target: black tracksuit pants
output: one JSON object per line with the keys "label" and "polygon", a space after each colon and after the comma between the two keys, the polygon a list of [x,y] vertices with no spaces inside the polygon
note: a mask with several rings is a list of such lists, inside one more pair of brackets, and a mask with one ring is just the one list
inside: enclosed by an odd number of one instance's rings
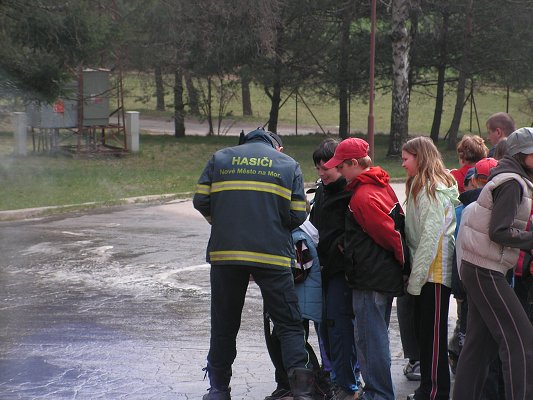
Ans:
{"label": "black tracksuit pants", "polygon": [[420,348],[420,367],[421,377],[420,386],[415,391],[415,400],[448,400],[450,391],[450,378],[447,347],[448,343],[448,322],[449,300],[451,289],[441,284],[428,282],[422,288],[420,295],[415,296],[415,320],[417,324],[417,337]]}
{"label": "black tracksuit pants", "polygon": [[477,400],[481,398],[490,363],[499,355],[501,359],[506,399],[521,400],[533,399],[533,328],[519,300],[502,273],[479,267],[463,260],[461,268],[461,277],[467,291],[469,305],[466,340],[458,362],[453,395],[453,400]]}

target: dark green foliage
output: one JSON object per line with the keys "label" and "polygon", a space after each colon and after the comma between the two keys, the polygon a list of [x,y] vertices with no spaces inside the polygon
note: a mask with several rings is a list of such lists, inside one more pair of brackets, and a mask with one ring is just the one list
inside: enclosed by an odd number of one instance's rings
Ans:
{"label": "dark green foliage", "polygon": [[[343,97],[367,99],[369,71],[370,0],[304,0],[298,1],[266,0],[0,0],[0,97],[39,98],[50,102],[59,94],[65,80],[70,79],[78,66],[113,68],[118,54],[126,68],[147,72],[160,68],[165,79],[179,68],[196,84],[199,78],[220,82],[232,80],[237,84],[242,71],[247,70],[247,78],[264,88],[272,102],[272,117],[286,98],[282,97],[296,89],[305,96],[309,92],[320,94],[324,101],[337,102]],[[489,83],[524,90],[533,85],[533,6],[531,0],[474,0],[473,5],[473,32],[468,81],[483,84]],[[437,71],[445,71],[440,88],[453,89],[463,65],[463,44],[466,2],[462,0],[413,0],[412,25],[415,35],[412,45],[410,90],[424,91],[430,97],[436,95]],[[376,89],[391,88],[391,2],[378,1],[376,52]],[[235,87],[221,88],[212,95],[222,97],[240,92]],[[447,25],[446,38],[442,36],[444,20]],[[174,83],[165,81],[167,90]]]}
{"label": "dark green foliage", "polygon": [[0,3],[0,70],[0,97],[17,96],[25,98],[51,101],[59,95],[64,82],[72,76],[72,72],[79,65],[95,64],[99,65],[107,58],[100,53],[106,49],[113,48],[112,37],[116,39],[118,35],[111,21],[111,15],[104,5],[96,6],[94,2],[88,0],[68,1],[43,0],[39,1],[25,0],[5,0]]}

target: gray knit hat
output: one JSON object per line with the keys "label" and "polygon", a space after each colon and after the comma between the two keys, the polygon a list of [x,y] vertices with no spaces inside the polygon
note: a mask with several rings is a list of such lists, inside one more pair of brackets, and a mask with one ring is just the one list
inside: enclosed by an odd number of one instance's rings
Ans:
{"label": "gray knit hat", "polygon": [[528,154],[533,154],[533,128],[529,127],[524,127],[518,129],[509,135],[507,139],[507,154],[511,156],[519,153]]}

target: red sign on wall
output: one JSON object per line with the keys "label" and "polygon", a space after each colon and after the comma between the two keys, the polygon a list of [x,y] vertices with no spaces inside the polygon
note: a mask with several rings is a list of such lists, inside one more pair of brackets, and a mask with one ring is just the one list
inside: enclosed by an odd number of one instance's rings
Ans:
{"label": "red sign on wall", "polygon": [[64,113],[64,102],[61,100],[57,100],[53,105],[53,112],[58,113]]}

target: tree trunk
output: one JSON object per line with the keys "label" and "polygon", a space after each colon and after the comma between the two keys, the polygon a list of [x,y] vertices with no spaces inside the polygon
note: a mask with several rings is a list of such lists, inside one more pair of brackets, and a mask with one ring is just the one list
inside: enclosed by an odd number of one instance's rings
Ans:
{"label": "tree trunk", "polygon": [[187,89],[188,99],[188,104],[191,114],[196,115],[200,115],[198,96],[198,91],[197,91],[191,76],[188,71],[184,71],[185,84]]}
{"label": "tree trunk", "polygon": [[440,127],[442,119],[444,102],[445,82],[445,74],[446,66],[441,64],[438,67],[438,73],[436,99],[433,120],[430,135],[430,137],[435,144],[437,144],[439,139]]}
{"label": "tree trunk", "polygon": [[387,157],[400,156],[402,144],[407,137],[408,133],[409,90],[409,65],[410,36],[406,24],[408,20],[410,7],[409,0],[393,0],[392,5],[392,44],[393,66],[392,104],[391,121],[391,129]]}
{"label": "tree trunk", "polygon": [[[347,88],[344,82],[339,82],[339,135],[340,139],[345,139],[349,136],[348,127],[348,100],[349,96]],[[341,80],[346,81],[342,77]]]}
{"label": "tree trunk", "polygon": [[217,119],[217,135],[220,135],[224,113],[225,107],[226,107],[226,103],[228,100],[227,89],[224,84],[223,77],[222,79],[219,75],[218,87],[219,91],[219,103]]}
{"label": "tree trunk", "polygon": [[253,115],[252,108],[250,92],[250,81],[248,77],[244,74],[242,74],[241,77],[241,86],[242,104],[243,116],[251,116]]}
{"label": "tree trunk", "polygon": [[156,96],[156,110],[159,111],[165,111],[165,107],[164,86],[163,81],[162,70],[160,66],[157,66],[154,71],[155,84]]}
{"label": "tree trunk", "polygon": [[282,25],[278,24],[276,27],[275,52],[275,61],[273,70],[272,93],[269,92],[267,86],[265,86],[265,92],[271,101],[271,106],[268,123],[268,131],[275,133],[277,133],[277,127],[279,116],[279,112],[281,100],[281,92],[282,82],[281,78],[282,64],[282,45],[284,33]]}
{"label": "tree trunk", "polygon": [[461,120],[463,111],[465,95],[466,80],[470,74],[470,63],[472,40],[472,18],[473,0],[469,0],[467,6],[465,22],[465,29],[463,49],[463,57],[461,63],[461,69],[459,72],[455,109],[453,119],[448,134],[448,149],[453,150],[455,149]]}
{"label": "tree trunk", "polygon": [[175,131],[175,137],[177,138],[185,136],[185,115],[183,97],[183,76],[181,67],[177,66],[175,70],[174,98],[174,109]]}
{"label": "tree trunk", "polygon": [[269,115],[268,126],[268,131],[275,133],[277,133],[277,126],[279,114],[279,108],[281,101],[281,84],[278,78],[274,83],[272,93],[269,93],[265,87],[265,91],[271,102],[271,107]]}
{"label": "tree trunk", "polygon": [[212,112],[212,78],[209,76],[207,79],[207,85],[208,89],[207,98],[207,117],[209,129],[208,134],[210,136],[214,135],[213,123]]}
{"label": "tree trunk", "polygon": [[350,35],[350,28],[353,17],[353,9],[351,5],[347,9],[343,9],[341,24],[340,44],[339,48],[340,52],[339,57],[338,82],[339,108],[339,137],[343,139],[347,138],[349,134],[348,121],[349,82],[348,64]]}
{"label": "tree trunk", "polygon": [[[411,25],[409,31],[410,39],[412,43],[416,42],[418,35],[419,19],[420,9],[419,0],[412,0],[412,6],[410,10],[410,15]],[[414,77],[416,72],[415,68],[412,67],[417,64],[416,55],[416,50],[415,46],[411,46],[409,54],[409,65],[410,65],[408,77],[409,77],[409,95],[412,91],[412,88],[415,81]]]}
{"label": "tree trunk", "polygon": [[436,100],[433,120],[430,137],[435,144],[437,144],[439,139],[440,128],[443,112],[445,89],[445,76],[447,61],[447,37],[449,25],[449,12],[445,10],[442,16],[442,23],[439,40],[439,59],[438,72],[437,87]]}

